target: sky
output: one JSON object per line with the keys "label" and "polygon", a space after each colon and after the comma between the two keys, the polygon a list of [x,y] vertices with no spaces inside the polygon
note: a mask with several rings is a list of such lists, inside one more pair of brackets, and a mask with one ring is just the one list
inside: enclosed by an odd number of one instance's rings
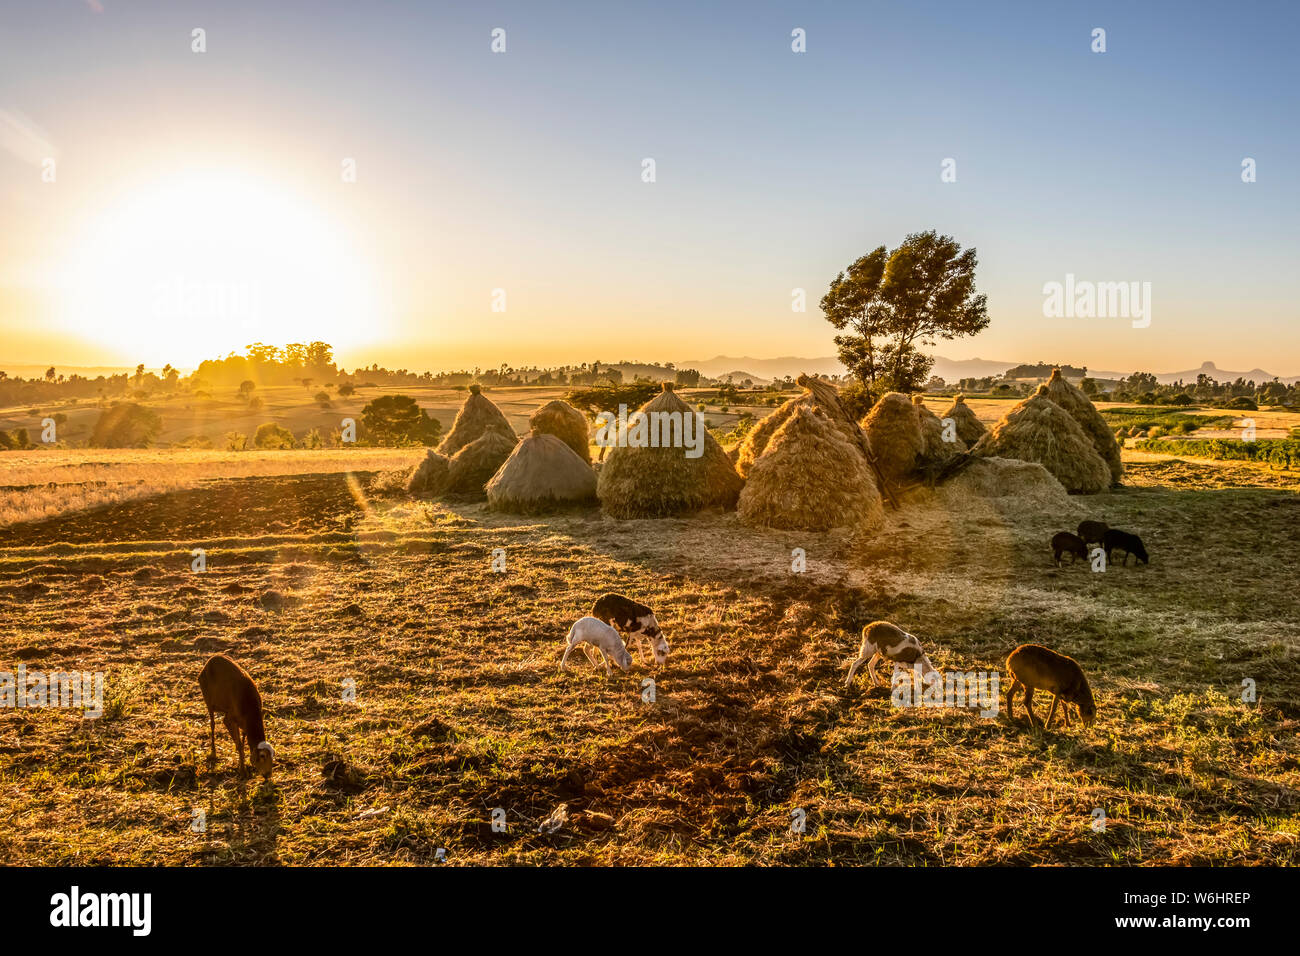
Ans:
{"label": "sky", "polygon": [[[1253,368],[1299,375],[1300,60],[1293,48],[1300,3],[884,3],[524,3],[0,0],[0,362],[11,364],[190,366],[254,342],[331,341],[341,364],[425,368],[833,354],[833,330],[817,306],[830,281],[857,256],[930,228],[978,250],[977,288],[988,296],[989,329],[933,349],[944,357],[1063,362],[1106,369]],[[1150,319],[1044,315],[1045,283],[1075,281],[1150,283]],[[1255,160],[1255,182],[1242,182],[1243,159]],[[806,52],[792,51],[794,29],[805,31]],[[1093,52],[1095,28],[1105,29],[1105,53]],[[493,30],[504,30],[505,52],[492,52]]]}

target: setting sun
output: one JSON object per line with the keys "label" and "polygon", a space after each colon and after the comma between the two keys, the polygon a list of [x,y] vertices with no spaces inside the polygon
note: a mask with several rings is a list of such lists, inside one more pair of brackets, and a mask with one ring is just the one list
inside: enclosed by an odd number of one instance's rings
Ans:
{"label": "setting sun", "polygon": [[138,354],[149,362],[187,364],[258,341],[306,341],[324,336],[333,343],[356,343],[373,330],[379,304],[370,270],[343,228],[282,184],[220,170],[195,170],[161,181],[142,183],[88,216],[84,231],[69,253],[66,278],[61,283],[61,323],[78,334]]}

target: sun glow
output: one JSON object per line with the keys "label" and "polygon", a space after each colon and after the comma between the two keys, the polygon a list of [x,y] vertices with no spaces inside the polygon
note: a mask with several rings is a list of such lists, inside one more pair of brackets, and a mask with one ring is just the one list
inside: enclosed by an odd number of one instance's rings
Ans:
{"label": "sun glow", "polygon": [[60,312],[64,329],[80,338],[105,343],[145,364],[191,365],[259,341],[276,344],[322,340],[337,346],[365,342],[382,332],[385,320],[370,269],[350,235],[332,218],[279,185],[226,171],[187,174],[138,188],[93,216],[69,258]]}

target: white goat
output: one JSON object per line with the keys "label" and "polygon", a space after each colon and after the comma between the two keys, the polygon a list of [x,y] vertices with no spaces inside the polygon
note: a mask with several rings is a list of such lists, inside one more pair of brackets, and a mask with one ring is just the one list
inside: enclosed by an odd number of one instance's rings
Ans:
{"label": "white goat", "polygon": [[567,670],[567,658],[574,648],[583,643],[590,646],[584,648],[584,653],[595,662],[592,656],[592,647],[604,661],[607,675],[611,674],[609,660],[611,656],[623,671],[629,670],[632,664],[632,657],[619,634],[613,627],[591,616],[585,616],[573,624],[567,636],[567,646],[560,664],[560,670]]}
{"label": "white goat", "polygon": [[922,678],[935,670],[916,637],[888,622],[876,621],[863,628],[862,642],[858,658],[851,665],[845,683],[846,687],[850,685],[857,670],[863,663],[867,663],[870,678],[873,685],[879,681],[875,667],[877,660],[883,659],[893,662],[896,671],[901,666],[914,667],[919,663]]}

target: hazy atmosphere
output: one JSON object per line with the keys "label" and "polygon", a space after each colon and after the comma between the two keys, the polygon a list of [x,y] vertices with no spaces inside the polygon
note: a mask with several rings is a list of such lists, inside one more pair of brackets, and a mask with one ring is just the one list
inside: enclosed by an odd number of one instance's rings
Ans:
{"label": "hazy atmosphere", "polygon": [[[818,868],[822,884],[786,913],[805,937],[872,900],[951,901],[997,916],[1000,941],[1113,938],[1131,928],[1192,929],[1241,949],[1251,929],[1287,923],[1273,871],[1300,860],[1300,353],[1299,5],[1277,2],[360,3],[247,0],[5,0],[0,16],[0,880],[16,929],[116,929],[181,945],[234,928],[236,945],[354,947],[334,926],[400,927],[430,911],[429,867],[483,868],[477,879],[437,880],[437,902],[500,902],[542,942],[562,903],[605,897],[566,889],[585,869],[610,868],[665,940],[688,909],[656,870],[710,868]],[[914,950],[934,919],[912,902],[885,922]],[[731,873],[710,874],[710,912],[728,907]],[[506,885],[496,867],[534,868],[535,886]],[[599,910],[606,932],[628,931],[624,908]],[[956,895],[948,868],[982,868]]]}
{"label": "hazy atmosphere", "polygon": [[[1054,360],[1128,372],[1218,365],[1298,376],[1294,219],[1300,183],[1290,172],[1300,144],[1291,46],[1299,13],[1291,3],[1255,4],[1250,15],[1216,4],[857,4],[652,5],[499,3],[484,11],[443,4],[104,2],[9,5],[0,39],[0,363],[191,367],[252,342],[331,341],[342,364],[437,369],[477,365],[832,354],[816,303],[835,274],[863,250],[931,225],[980,252],[979,285],[996,320],[984,333],[940,350],[951,359]],[[1139,331],[1118,319],[1043,316],[1043,285],[1066,278],[1152,284],[1152,323]],[[1103,22],[1109,39],[1104,56],[1075,40]],[[793,23],[806,32],[806,53],[791,53]],[[201,22],[207,52],[191,52],[190,31]],[[492,28],[506,29],[505,53],[492,54]],[[792,290],[807,290],[807,311],[792,312]],[[1241,162],[1256,160],[1257,181],[1242,183]],[[41,180],[44,159],[57,160],[55,182]],[[643,159],[655,160],[655,182],[643,182]],[[940,179],[949,158],[956,181]]]}

